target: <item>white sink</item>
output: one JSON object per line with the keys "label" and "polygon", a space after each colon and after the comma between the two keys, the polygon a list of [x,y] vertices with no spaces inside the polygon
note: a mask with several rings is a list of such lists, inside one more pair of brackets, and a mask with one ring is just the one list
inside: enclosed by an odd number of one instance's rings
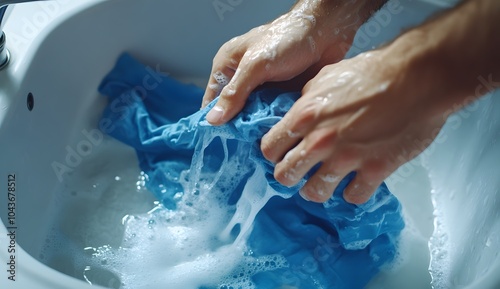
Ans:
{"label": "white sink", "polygon": [[[210,71],[212,57],[225,41],[273,18],[289,9],[295,0],[277,1],[214,1],[186,0],[182,1],[138,0],[107,1],[97,0],[63,0],[16,5],[5,28],[12,60],[7,69],[0,72],[0,180],[0,219],[0,264],[6,264],[11,256],[7,250],[10,243],[8,211],[5,201],[8,175],[15,175],[16,197],[15,221],[16,233],[16,282],[8,281],[6,270],[0,265],[0,288],[91,288],[72,264],[72,260],[94,241],[115,243],[121,236],[119,216],[136,212],[147,212],[153,205],[153,198],[146,193],[121,202],[108,196],[103,180],[119,174],[123,176],[139,176],[135,152],[107,138],[93,142],[88,133],[95,129],[106,100],[97,93],[97,86],[123,51],[128,51],[154,69],[169,73],[173,77],[203,86]],[[434,241],[431,248],[450,248],[437,255],[444,259],[433,258],[433,267],[441,276],[439,288],[478,288],[498,288],[499,279],[491,273],[500,270],[498,251],[500,246],[498,197],[500,188],[498,163],[500,163],[499,120],[500,101],[498,96],[486,98],[457,123],[451,123],[442,131],[447,140],[434,145],[430,152],[417,160],[403,167],[388,179],[388,184],[403,204],[411,230],[404,234],[402,263],[398,268],[381,273],[367,288],[430,288],[431,277],[428,271],[430,259],[428,244],[431,235],[438,237],[444,234],[444,247]],[[442,8],[425,2],[407,1],[391,1],[391,11],[386,8],[360,30],[350,55],[375,47],[395,37],[405,28],[421,22],[428,16]],[[435,191],[433,198],[439,213],[440,230],[435,232],[431,190]],[[471,236],[467,234],[475,227],[473,220],[480,220],[482,227]],[[99,217],[101,227],[86,228]],[[27,109],[28,94],[34,100],[32,110]],[[219,2],[226,3],[226,10],[220,10]],[[440,271],[436,269],[438,264],[448,264]],[[105,285],[112,287],[118,285],[115,280]]]}

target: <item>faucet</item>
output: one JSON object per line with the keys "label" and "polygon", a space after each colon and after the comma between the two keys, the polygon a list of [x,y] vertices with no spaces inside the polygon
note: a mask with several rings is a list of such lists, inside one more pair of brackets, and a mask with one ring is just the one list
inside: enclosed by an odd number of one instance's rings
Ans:
{"label": "faucet", "polygon": [[6,47],[6,36],[3,30],[4,24],[4,16],[6,16],[7,12],[8,5],[13,4],[27,2],[42,1],[44,0],[0,0],[0,70],[4,69],[8,64],[10,59],[10,54],[7,48]]}

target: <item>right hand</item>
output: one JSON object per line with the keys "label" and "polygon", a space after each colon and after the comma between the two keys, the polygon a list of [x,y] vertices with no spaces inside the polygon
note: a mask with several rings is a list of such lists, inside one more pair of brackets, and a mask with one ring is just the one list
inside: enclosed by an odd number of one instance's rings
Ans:
{"label": "right hand", "polygon": [[[331,27],[335,21],[322,18],[317,10],[325,7],[310,7],[311,5],[303,7],[299,5],[290,11],[272,22],[253,29],[241,36],[234,38],[222,46],[214,58],[211,74],[203,99],[202,107],[204,107],[220,94],[220,98],[215,106],[207,116],[207,120],[213,125],[220,125],[225,123],[235,116],[243,107],[250,92],[263,83],[271,81],[275,82],[289,80],[304,72],[309,76],[302,80],[304,84],[318,72],[323,65],[341,60],[344,56],[346,45],[350,45],[353,35],[348,37],[335,34]],[[336,44],[335,40],[340,43],[347,44],[342,47]],[[327,12],[328,17],[333,18]]]}
{"label": "right hand", "polygon": [[343,192],[343,197],[348,203],[361,204],[367,201],[384,180],[399,167],[419,154],[430,144],[442,127],[447,115],[436,109],[441,89],[446,86],[439,82],[443,78],[433,70],[432,63],[422,64],[410,58],[409,49],[394,49],[391,47],[362,54],[335,64],[325,66],[319,73],[304,86],[301,97],[281,120],[262,138],[261,147],[263,154],[269,161],[276,163],[274,175],[276,180],[286,186],[296,185],[315,165],[320,164],[319,168],[308,180],[300,192],[304,199],[322,203],[328,200],[342,179],[352,171],[357,171],[356,175]]}

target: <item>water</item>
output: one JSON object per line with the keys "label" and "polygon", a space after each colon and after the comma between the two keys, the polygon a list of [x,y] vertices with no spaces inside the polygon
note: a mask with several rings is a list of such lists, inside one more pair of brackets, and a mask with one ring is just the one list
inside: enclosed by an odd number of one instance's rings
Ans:
{"label": "water", "polygon": [[402,232],[399,251],[399,257],[393,266],[383,269],[381,273],[373,279],[367,287],[367,289],[392,288],[427,289],[431,289],[431,277],[428,270],[430,259],[430,255],[428,243],[434,229],[433,223],[434,219],[433,212],[433,207],[430,196],[431,194],[431,187],[427,171],[421,164],[420,157],[398,169],[394,174],[386,180],[388,186],[393,194],[397,196],[403,206],[403,210],[406,227]]}
{"label": "water", "polygon": [[[253,218],[270,197],[275,195],[269,190],[263,195],[253,193],[264,176],[262,170],[257,170],[249,180],[238,203],[227,205],[231,190],[224,192],[214,192],[214,181],[228,182],[228,189],[235,186],[218,171],[214,173],[202,171],[203,153],[198,156],[192,167],[193,172],[185,171],[179,181],[184,186],[184,192],[179,194],[179,202],[176,211],[166,209],[153,199],[152,195],[145,187],[149,176],[139,171],[134,151],[113,140],[107,139],[65,181],[61,187],[56,202],[65,208],[60,216],[54,217],[54,225],[39,256],[43,262],[60,271],[88,282],[113,288],[199,288],[204,286],[214,288],[255,288],[250,278],[257,273],[287,266],[285,257],[277,255],[255,257],[246,247],[245,238],[251,230]],[[245,171],[238,168],[244,160],[235,158],[225,163],[233,171]],[[206,148],[211,139],[207,139],[199,145]],[[196,183],[189,181],[190,177],[201,181]]]}
{"label": "water", "polygon": [[[212,192],[214,179],[224,180],[225,174],[208,175],[201,169],[194,174],[199,180],[211,180],[194,185],[189,179],[190,172],[186,171],[180,179],[186,191],[177,197],[182,199],[176,211],[169,211],[162,207],[144,187],[149,177],[139,171],[135,151],[111,139],[106,139],[61,186],[56,202],[67,208],[53,220],[54,226],[39,257],[43,262],[60,271],[93,284],[114,288],[187,288],[197,289],[203,286],[217,288],[254,288],[251,278],[255,273],[286,267],[286,261],[283,256],[275,255],[256,257],[245,247],[245,237],[252,229],[251,219],[274,193],[263,187],[258,190],[260,174],[259,169],[248,181],[239,204],[224,205],[220,198],[228,197],[227,192]],[[401,288],[401,284],[430,284],[427,271],[428,259],[427,240],[421,236],[418,226],[413,225],[408,215],[405,221],[407,225],[401,243],[402,252],[394,266],[386,268],[366,288]],[[230,166],[236,171],[243,160],[234,159]],[[209,139],[200,145],[206,146]],[[259,196],[254,191],[261,191]],[[395,185],[396,190],[401,188]]]}

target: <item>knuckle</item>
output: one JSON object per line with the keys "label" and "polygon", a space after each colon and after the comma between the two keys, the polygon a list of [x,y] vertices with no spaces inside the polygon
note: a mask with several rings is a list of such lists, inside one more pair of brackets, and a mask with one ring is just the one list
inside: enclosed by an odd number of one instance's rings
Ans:
{"label": "knuckle", "polygon": [[[360,167],[360,164],[362,160],[360,156],[355,148],[345,147],[336,148],[336,150],[334,159],[334,163],[337,167],[341,168],[345,171],[349,171],[354,170]],[[335,140],[332,141],[335,143]]]}
{"label": "knuckle", "polygon": [[232,109],[239,110],[243,108],[245,102],[245,98],[241,95],[237,94],[236,90],[231,88],[225,88],[221,94],[220,96],[221,100],[225,103],[228,108],[228,109]]}
{"label": "knuckle", "polygon": [[307,141],[306,151],[308,152],[323,151],[332,150],[336,141],[338,134],[336,130],[332,128],[323,129],[315,133],[311,134]]}
{"label": "knuckle", "polygon": [[295,106],[295,110],[290,110],[291,119],[290,124],[290,128],[293,132],[296,130],[300,132],[302,127],[308,127],[312,124],[316,123],[318,118],[317,111],[317,105],[306,101],[302,101],[299,99]]}
{"label": "knuckle", "polygon": [[234,49],[235,45],[230,41],[225,43],[220,47],[220,48],[218,53],[227,54],[231,53]]}
{"label": "knuckle", "polygon": [[365,162],[360,170],[364,181],[369,185],[373,186],[377,183],[382,182],[385,178],[391,174],[393,170],[393,166],[389,162],[381,160],[370,160]]}
{"label": "knuckle", "polygon": [[303,123],[305,122],[309,123],[310,122],[315,122],[315,121],[317,118],[317,105],[313,103],[308,103],[303,106],[301,111],[297,119],[298,121]]}

